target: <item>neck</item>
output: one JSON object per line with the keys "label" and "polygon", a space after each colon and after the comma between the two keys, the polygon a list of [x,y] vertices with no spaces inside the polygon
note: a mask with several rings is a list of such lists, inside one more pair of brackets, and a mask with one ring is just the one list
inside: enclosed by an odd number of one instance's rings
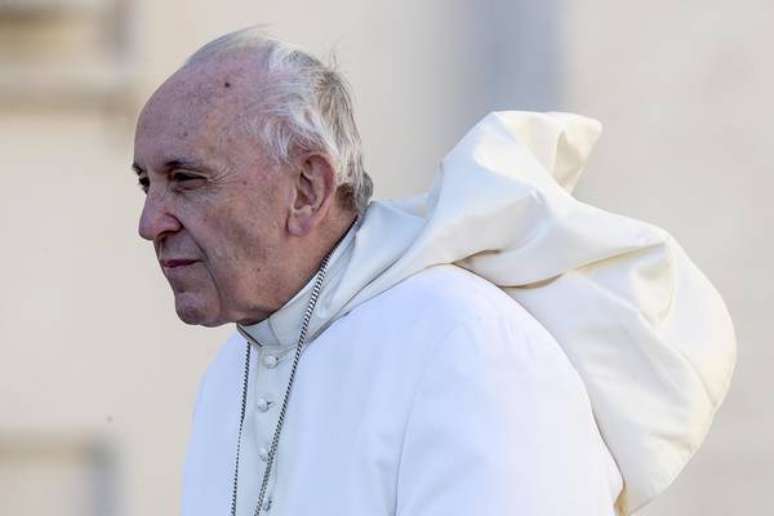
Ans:
{"label": "neck", "polygon": [[295,249],[289,251],[288,270],[281,292],[274,304],[274,309],[257,313],[252,316],[235,322],[244,326],[256,324],[267,318],[282,307],[311,281],[320,268],[323,259],[333,251],[352,226],[357,221],[357,214],[348,214],[326,224],[319,232],[319,236],[313,241],[303,242]]}
{"label": "neck", "polygon": [[348,216],[341,217],[334,223],[329,224],[326,229],[321,231],[321,235],[316,244],[310,247],[306,250],[298,254],[298,256],[307,256],[295,277],[301,279],[294,284],[292,290],[286,298],[283,303],[287,301],[309,282],[319,269],[323,259],[333,251],[358,218],[356,214],[348,214]]}

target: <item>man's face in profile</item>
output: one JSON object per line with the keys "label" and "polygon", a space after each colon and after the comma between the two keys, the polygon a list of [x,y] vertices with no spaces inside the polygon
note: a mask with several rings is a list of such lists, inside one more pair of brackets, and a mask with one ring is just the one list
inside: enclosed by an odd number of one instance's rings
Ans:
{"label": "man's face in profile", "polygon": [[282,244],[285,212],[291,181],[266,159],[258,144],[242,129],[240,117],[245,108],[245,88],[251,87],[246,72],[225,63],[193,65],[178,71],[151,98],[142,111],[136,128],[134,166],[146,196],[139,226],[140,235],[153,243],[161,267],[174,293],[177,314],[186,323],[213,326],[234,321],[243,322],[256,314],[270,313],[274,304],[273,283],[282,260]]}

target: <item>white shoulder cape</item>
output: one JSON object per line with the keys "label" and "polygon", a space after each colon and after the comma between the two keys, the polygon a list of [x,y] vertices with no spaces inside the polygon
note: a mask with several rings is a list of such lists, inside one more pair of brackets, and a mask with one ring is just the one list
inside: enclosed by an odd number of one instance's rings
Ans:
{"label": "white shoulder cape", "polygon": [[455,263],[499,285],[541,322],[558,341],[584,381],[600,430],[624,477],[624,489],[616,505],[624,515],[641,508],[671,484],[704,440],[715,412],[726,395],[735,364],[736,348],[733,324],[719,294],[669,234],[653,225],[598,209],[574,199],[570,193],[601,130],[599,122],[573,114],[553,113],[501,112],[485,116],[444,159],[430,193],[406,201],[372,202],[358,226],[354,246],[343,273],[324,289],[310,328],[313,335],[350,310],[420,270],[436,264]]}

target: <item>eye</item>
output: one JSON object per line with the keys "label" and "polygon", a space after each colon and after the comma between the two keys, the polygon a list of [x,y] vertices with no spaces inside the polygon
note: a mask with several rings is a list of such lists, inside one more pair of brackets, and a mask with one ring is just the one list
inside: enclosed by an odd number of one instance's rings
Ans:
{"label": "eye", "polygon": [[149,187],[150,183],[148,177],[146,176],[141,176],[139,177],[138,178],[138,183],[140,188],[143,192],[147,194],[148,192]]}
{"label": "eye", "polygon": [[181,185],[185,188],[194,188],[204,181],[203,177],[197,175],[182,171],[176,171],[172,173],[171,178],[172,181]]}

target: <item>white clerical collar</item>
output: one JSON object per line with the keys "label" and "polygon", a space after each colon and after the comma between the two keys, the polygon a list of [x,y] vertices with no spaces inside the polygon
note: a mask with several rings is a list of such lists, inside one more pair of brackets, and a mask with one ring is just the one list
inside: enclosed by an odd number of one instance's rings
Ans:
{"label": "white clerical collar", "polygon": [[[237,324],[237,328],[243,336],[261,346],[274,346],[282,348],[288,348],[296,346],[305,310],[311,296],[316,273],[296,294],[279,309],[265,319],[252,325],[243,325]],[[325,290],[325,285],[334,283],[347,261],[341,257],[351,254],[355,234],[359,225],[359,220],[356,220],[336,246],[329,259],[325,280],[321,289]],[[307,340],[311,340],[314,335],[309,335]]]}

